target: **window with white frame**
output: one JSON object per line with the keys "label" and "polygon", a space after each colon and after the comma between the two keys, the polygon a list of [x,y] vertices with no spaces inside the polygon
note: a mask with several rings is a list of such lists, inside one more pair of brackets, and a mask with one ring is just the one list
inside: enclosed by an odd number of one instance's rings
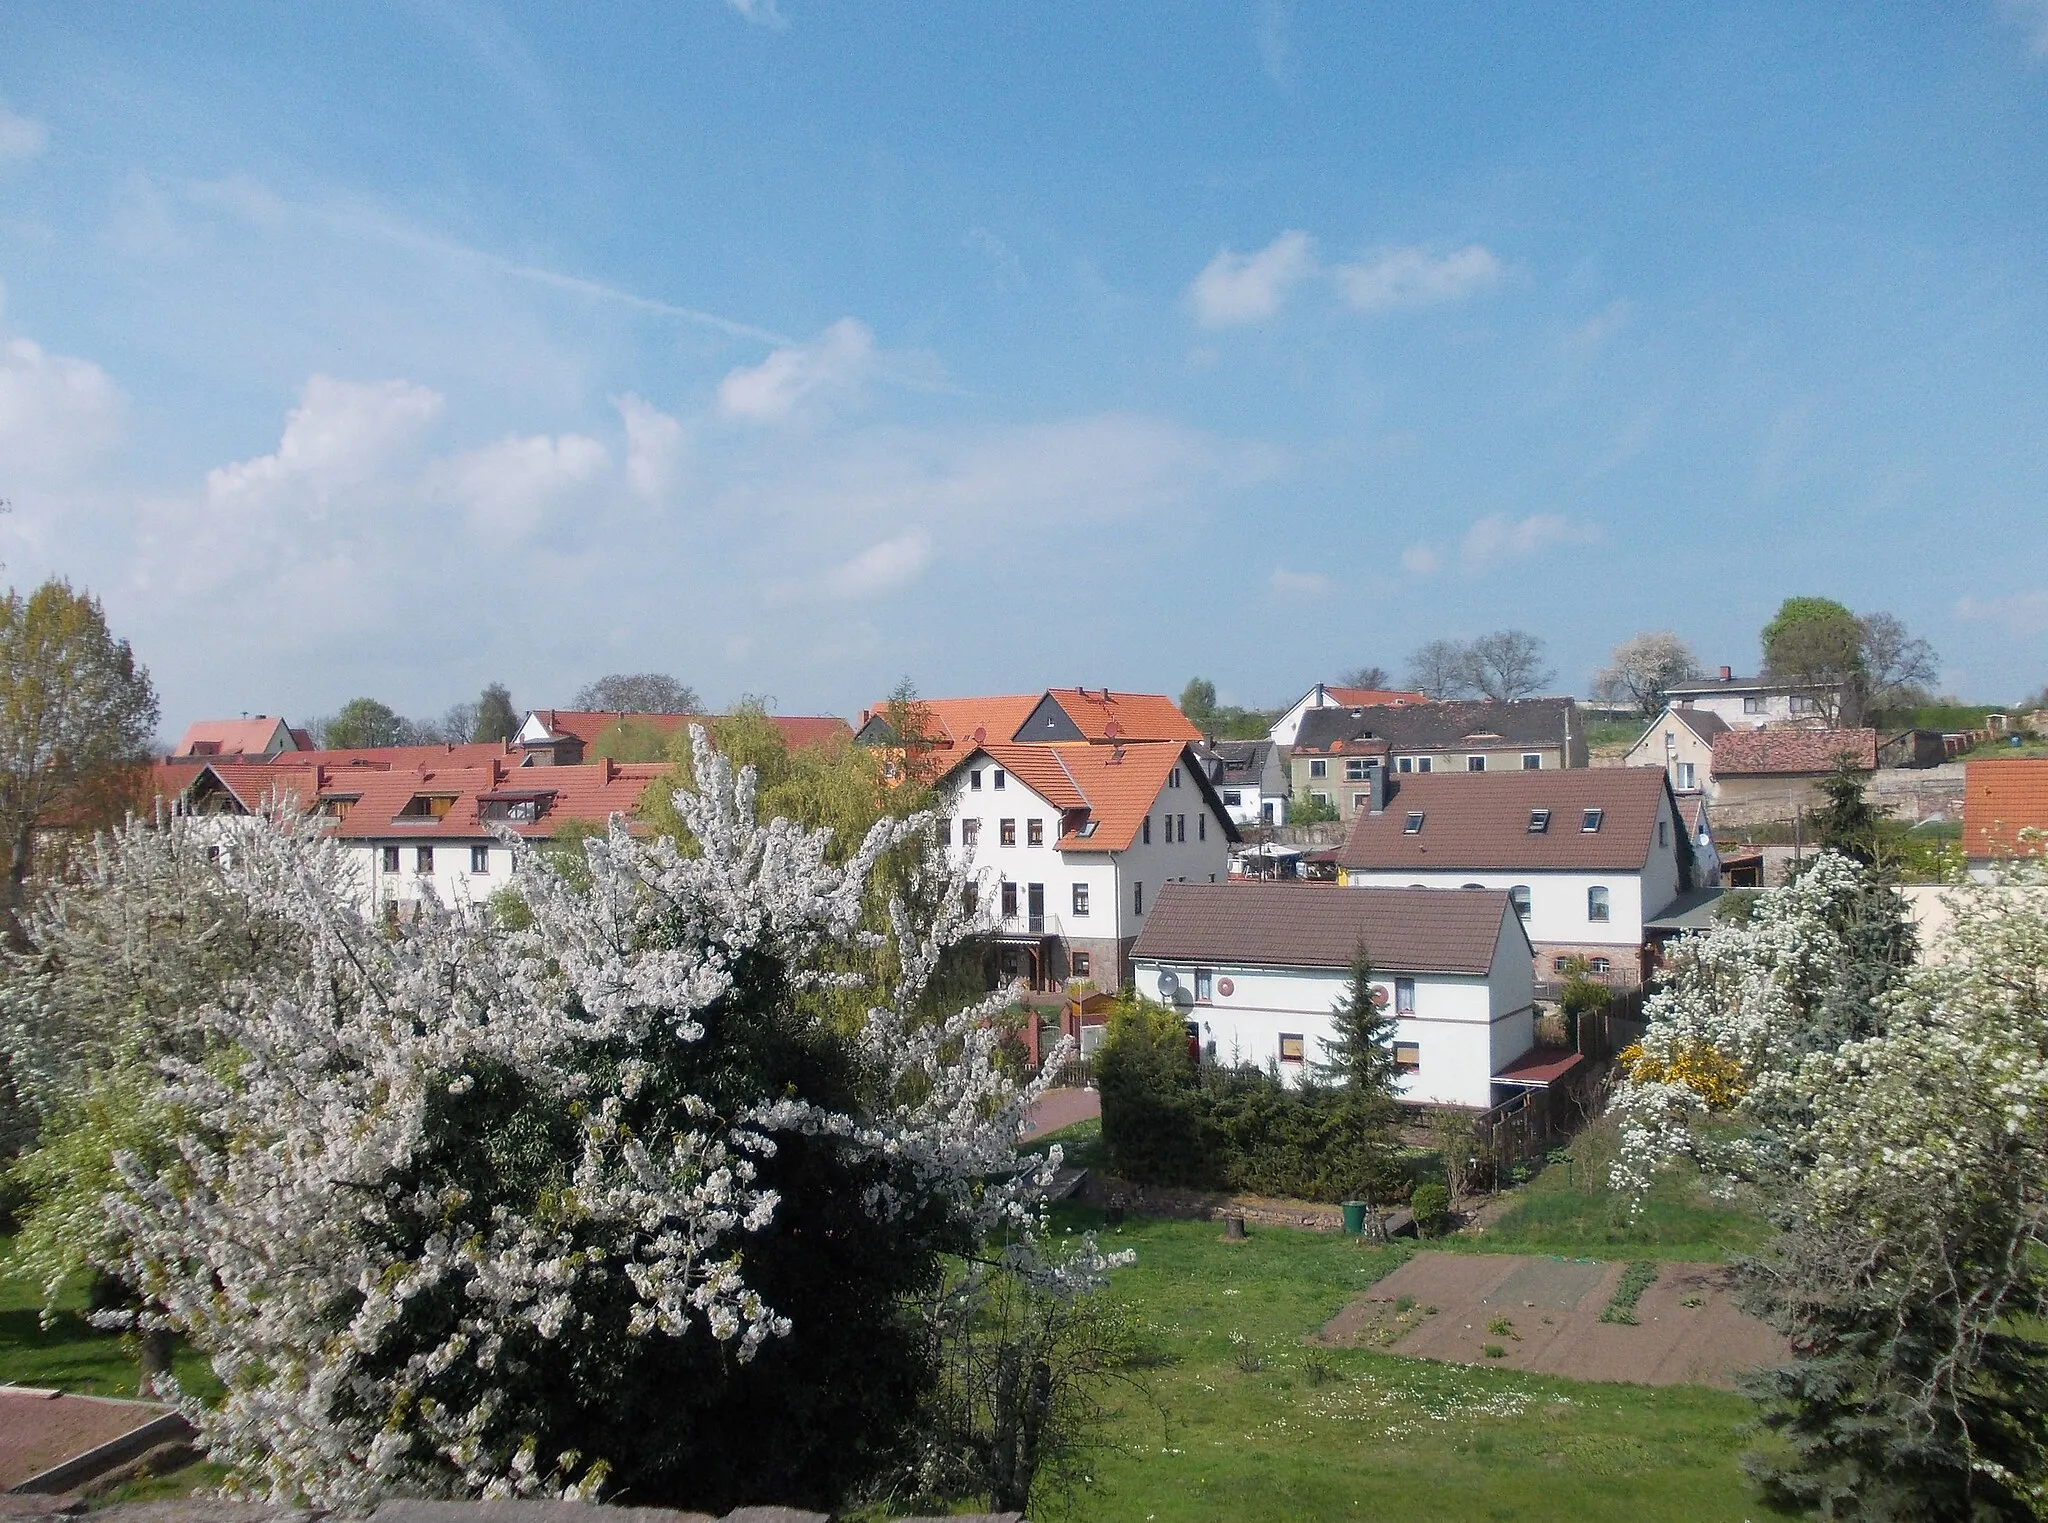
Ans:
{"label": "window with white frame", "polygon": [[431,873],[434,869],[434,848],[430,845],[423,845],[416,848],[415,868],[418,873]]}
{"label": "window with white frame", "polygon": [[1398,1042],[1393,1043],[1394,1061],[1396,1070],[1403,1073],[1413,1073],[1419,1071],[1420,1064],[1419,1053],[1419,1044],[1412,1042]]}
{"label": "window with white frame", "polygon": [[1696,787],[1696,764],[1689,761],[1675,763],[1675,785],[1679,791],[1693,791]]}
{"label": "window with white frame", "polygon": [[1486,770],[1486,756],[1482,755],[1467,755],[1467,772],[1482,772]]}
{"label": "window with white frame", "polygon": [[1027,821],[1027,831],[1026,842],[1029,847],[1042,847],[1044,843],[1044,821],[1039,818],[1033,818]]}
{"label": "window with white frame", "polygon": [[1400,976],[1395,978],[1395,1009],[1397,1014],[1413,1014],[1415,1010],[1415,981],[1413,977]]}
{"label": "window with white frame", "polygon": [[1509,891],[1511,902],[1519,918],[1525,921],[1529,918],[1531,911],[1531,891],[1528,885],[1514,885]]}
{"label": "window with white frame", "polygon": [[1597,956],[1589,959],[1588,967],[1590,973],[1596,976],[1605,976],[1611,972],[1611,964],[1609,958],[1602,956]]}
{"label": "window with white frame", "polygon": [[473,845],[471,849],[471,859],[470,870],[472,874],[488,874],[490,870],[489,849],[488,845]]}
{"label": "window with white frame", "polygon": [[991,785],[994,790],[1001,791],[1006,788],[1006,775],[1004,770],[996,767],[993,771]]}
{"label": "window with white frame", "polygon": [[1014,847],[1017,843],[1016,822],[1014,818],[1004,818],[999,821],[999,844],[1006,847]]}
{"label": "window with white frame", "polygon": [[1416,759],[1416,771],[1420,773],[1429,773],[1432,769],[1432,758],[1428,756],[1423,756]]}
{"label": "window with white frame", "polygon": [[1309,762],[1309,776],[1313,778],[1324,778],[1327,774],[1327,763],[1325,759],[1319,758],[1312,758]]}
{"label": "window with white frame", "polygon": [[969,773],[969,785],[970,791],[981,791],[983,784],[983,773],[981,769],[972,769]]}
{"label": "window with white frame", "polygon": [[1521,759],[1522,770],[1542,770],[1542,753],[1523,753]]}
{"label": "window with white frame", "polygon": [[1355,782],[1365,780],[1367,765],[1366,759],[1360,758],[1352,758],[1346,760],[1346,780]]}

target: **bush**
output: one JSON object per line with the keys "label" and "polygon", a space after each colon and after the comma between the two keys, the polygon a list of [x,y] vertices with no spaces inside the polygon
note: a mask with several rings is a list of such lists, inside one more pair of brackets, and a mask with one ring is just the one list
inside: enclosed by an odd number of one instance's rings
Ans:
{"label": "bush", "polygon": [[1405,1182],[1382,1115],[1354,1091],[1311,1083],[1291,1089],[1276,1076],[1254,1068],[1199,1065],[1189,1057],[1187,1033],[1176,1011],[1127,996],[1111,1012],[1108,1037],[1097,1060],[1097,1080],[1102,1099],[1102,1136],[1110,1172],[1135,1183],[1248,1192],[1330,1202],[1360,1197],[1381,1201],[1399,1197]]}
{"label": "bush", "polygon": [[1411,1200],[1411,1208],[1419,1234],[1426,1237],[1434,1237],[1440,1234],[1449,1222],[1449,1193],[1444,1185],[1429,1180],[1414,1188]]}

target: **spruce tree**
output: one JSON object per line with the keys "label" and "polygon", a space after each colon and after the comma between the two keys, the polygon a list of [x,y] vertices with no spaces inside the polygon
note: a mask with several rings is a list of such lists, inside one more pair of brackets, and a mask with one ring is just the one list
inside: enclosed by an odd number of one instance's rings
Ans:
{"label": "spruce tree", "polygon": [[1322,1041],[1326,1059],[1315,1065],[1317,1079],[1344,1087],[1363,1098],[1370,1097],[1392,1102],[1399,1079],[1392,1046],[1398,1020],[1373,988],[1374,968],[1369,950],[1362,941],[1354,952],[1349,986],[1343,1003],[1332,1013],[1336,1036]]}

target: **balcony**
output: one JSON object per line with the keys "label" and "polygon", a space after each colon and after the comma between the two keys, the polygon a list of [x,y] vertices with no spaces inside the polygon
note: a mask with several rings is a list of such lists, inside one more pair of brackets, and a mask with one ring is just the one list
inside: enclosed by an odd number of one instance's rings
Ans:
{"label": "balcony", "polygon": [[1017,913],[1000,917],[994,932],[998,939],[1025,940],[1037,940],[1063,937],[1064,933],[1060,916],[1053,914],[1033,915],[1021,910]]}

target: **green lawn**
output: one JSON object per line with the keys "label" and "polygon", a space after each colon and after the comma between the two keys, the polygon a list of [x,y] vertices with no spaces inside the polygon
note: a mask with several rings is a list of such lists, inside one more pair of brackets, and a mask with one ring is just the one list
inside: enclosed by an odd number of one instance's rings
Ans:
{"label": "green lawn", "polygon": [[[41,1288],[6,1273],[11,1240],[0,1236],[0,1383],[50,1388],[104,1396],[135,1396],[138,1368],[118,1337],[93,1328],[78,1314],[85,1301],[82,1290],[65,1295],[55,1324],[46,1330],[40,1326]],[[188,1389],[208,1390],[214,1379],[203,1358],[181,1349],[174,1366]]]}
{"label": "green lawn", "polygon": [[1620,1259],[1651,1258],[1713,1262],[1764,1243],[1771,1228],[1747,1200],[1724,1201],[1714,1198],[1690,1166],[1661,1174],[1638,1212],[1606,1183],[1616,1150],[1616,1127],[1608,1120],[1586,1129],[1565,1153],[1516,1192],[1509,1210],[1482,1233],[1462,1233],[1435,1246],[1468,1251],[1523,1252]]}
{"label": "green lawn", "polygon": [[[1112,1293],[1129,1298],[1166,1360],[1149,1378],[1159,1410],[1127,1397],[1113,1434],[1123,1447],[1095,1460],[1096,1489],[1078,1499],[1074,1514],[1105,1523],[1324,1518],[1416,1519],[1729,1520],[1770,1516],[1736,1468],[1749,1403],[1718,1390],[1583,1383],[1414,1360],[1359,1350],[1313,1351],[1301,1339],[1403,1259],[1407,1248],[1372,1248],[1332,1235],[1265,1228],[1241,1246],[1224,1246],[1214,1223],[1146,1220],[1103,1231],[1106,1243],[1138,1250],[1138,1264],[1114,1274]],[[1094,1213],[1072,1206],[1058,1220],[1070,1227],[1094,1224]]]}

